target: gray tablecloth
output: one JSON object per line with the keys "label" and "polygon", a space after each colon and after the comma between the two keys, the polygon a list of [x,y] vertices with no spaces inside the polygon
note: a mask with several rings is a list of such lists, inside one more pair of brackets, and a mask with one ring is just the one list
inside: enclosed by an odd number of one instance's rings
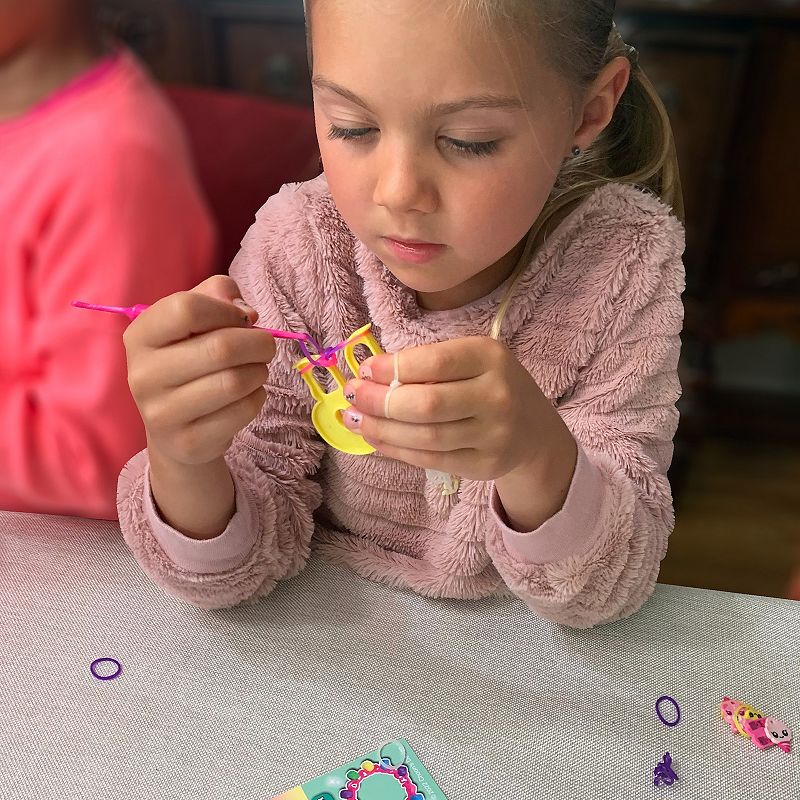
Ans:
{"label": "gray tablecloth", "polygon": [[[520,601],[496,598],[479,602],[433,601],[373,584],[319,561],[257,605],[216,612],[200,611],[164,595],[143,576],[112,523],[0,513],[0,797],[5,798],[125,798],[171,800],[262,800],[402,736],[408,739],[450,800],[596,798],[800,799],[800,740],[792,754],[757,751],[749,741],[733,736],[719,718],[717,705],[724,694],[751,702],[800,729],[800,603],[666,586],[632,619],[583,633],[540,620]],[[661,725],[653,709],[661,694],[672,694],[682,705],[683,721],[673,730]],[[100,656],[114,656],[125,668],[118,680],[102,682],[90,677],[89,662]],[[672,787],[653,788],[652,769],[667,750],[672,754],[680,781]]]}

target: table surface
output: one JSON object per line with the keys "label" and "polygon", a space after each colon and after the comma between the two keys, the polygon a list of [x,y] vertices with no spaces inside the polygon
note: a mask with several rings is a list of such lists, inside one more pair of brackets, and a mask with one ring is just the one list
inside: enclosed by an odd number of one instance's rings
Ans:
{"label": "table surface", "polygon": [[[449,800],[567,798],[715,798],[800,798],[800,740],[788,756],[775,748],[763,752],[731,733],[718,716],[718,704],[723,694],[748,701],[800,729],[800,602],[659,585],[651,601],[634,618],[589,631],[575,631],[541,620],[516,599],[493,598],[477,602],[435,601],[368,582],[314,558],[305,572],[257,604],[213,612],[198,610],[164,594],[143,575],[113,523],[0,512],[0,798],[63,798],[263,800],[400,737],[408,739]],[[662,726],[653,710],[661,694],[673,695],[682,705],[683,720],[675,729]],[[124,665],[118,680],[100,682],[89,675],[91,660],[111,655]],[[668,750],[680,779],[673,787],[653,787],[651,771]]]}

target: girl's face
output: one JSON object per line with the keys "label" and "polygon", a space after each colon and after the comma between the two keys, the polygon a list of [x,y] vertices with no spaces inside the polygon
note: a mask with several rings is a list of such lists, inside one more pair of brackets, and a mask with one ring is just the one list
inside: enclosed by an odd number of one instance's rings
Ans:
{"label": "girl's face", "polygon": [[[534,50],[519,56],[512,40],[458,21],[446,4],[413,0],[314,0],[312,19],[313,75],[316,124],[326,175],[338,209],[354,234],[407,286],[416,291],[420,306],[431,309],[456,308],[488,294],[509,276],[520,254],[524,237],[544,207],[562,162],[573,144],[574,118],[569,89]],[[427,243],[439,247],[413,247],[407,243]]]}

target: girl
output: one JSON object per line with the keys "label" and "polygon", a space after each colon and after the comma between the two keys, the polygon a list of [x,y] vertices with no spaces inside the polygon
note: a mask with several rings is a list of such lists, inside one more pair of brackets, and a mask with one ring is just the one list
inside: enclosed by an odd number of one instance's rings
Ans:
{"label": "girl", "polygon": [[[148,447],[122,472],[117,495],[123,534],[145,571],[168,591],[202,607],[226,606],[263,595],[302,569],[311,549],[369,578],[436,597],[478,598],[508,587],[542,616],[580,628],[634,613],[651,593],[674,521],[667,472],[677,418],[683,231],[669,205],[677,206],[679,189],[669,124],[662,106],[612,23],[611,0],[454,0],[440,4],[403,0],[313,0],[308,10],[316,120],[326,174],[308,183],[286,187],[259,212],[230,274],[159,302],[128,328],[129,381],[148,430]],[[346,424],[378,449],[371,457],[348,456],[320,444],[309,419],[312,401],[293,365],[297,352],[250,326],[257,318],[265,325],[305,331],[332,345],[371,320],[387,354],[369,358],[347,386]],[[449,492],[447,475],[457,477],[457,492]]]}
{"label": "girl", "polygon": [[108,317],[97,321],[69,306],[71,300],[112,297],[124,303],[135,298],[155,298],[195,285],[214,271],[215,239],[212,222],[192,171],[188,151],[176,119],[145,72],[128,52],[108,52],[98,37],[89,0],[1,0],[0,9],[0,297],[0,509],[116,518],[115,488],[120,469],[145,443],[144,429],[128,389],[119,320]]}

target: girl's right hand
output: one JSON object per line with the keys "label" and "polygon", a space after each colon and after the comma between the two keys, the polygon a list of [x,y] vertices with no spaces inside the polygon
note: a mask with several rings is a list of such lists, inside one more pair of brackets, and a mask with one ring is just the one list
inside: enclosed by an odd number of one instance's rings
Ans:
{"label": "girl's right hand", "polygon": [[145,425],[149,449],[176,464],[191,466],[211,463],[223,457],[236,434],[258,415],[266,399],[264,386],[268,377],[267,364],[275,357],[275,339],[268,332],[250,327],[257,319],[257,312],[243,304],[238,287],[230,277],[217,275],[208,279],[190,291],[173,294],[154,304],[129,325],[123,337],[128,361],[128,383]]}

